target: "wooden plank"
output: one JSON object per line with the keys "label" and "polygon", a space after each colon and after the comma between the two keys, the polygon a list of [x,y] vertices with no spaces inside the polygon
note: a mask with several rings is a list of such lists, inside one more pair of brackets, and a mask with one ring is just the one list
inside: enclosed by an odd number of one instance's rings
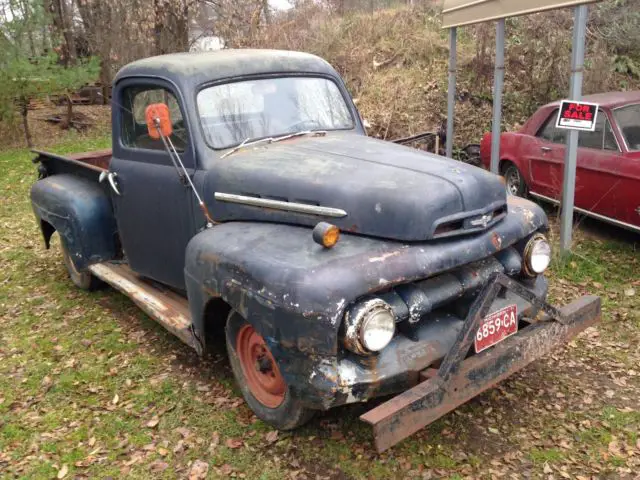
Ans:
{"label": "wooden plank", "polygon": [[203,349],[201,343],[196,337],[192,329],[192,322],[187,299],[178,295],[174,292],[159,288],[152,283],[136,275],[127,264],[101,263],[89,266],[89,271],[94,275],[126,295],[153,319],[194,349],[201,355]]}

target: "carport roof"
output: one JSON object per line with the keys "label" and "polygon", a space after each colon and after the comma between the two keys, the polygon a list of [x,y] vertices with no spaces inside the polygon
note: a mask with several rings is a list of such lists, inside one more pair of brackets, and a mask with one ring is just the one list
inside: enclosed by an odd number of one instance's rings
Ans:
{"label": "carport roof", "polygon": [[[631,103],[640,103],[640,91],[627,91],[625,92],[610,92],[600,93],[583,96],[581,100],[586,102],[595,103],[604,108],[614,108]],[[550,103],[544,106],[559,106],[560,102],[559,100]]]}
{"label": "carport roof", "polygon": [[446,28],[484,22],[519,15],[535,13],[553,9],[563,8],[598,1],[596,0],[444,0],[443,9],[443,18],[442,27]]}

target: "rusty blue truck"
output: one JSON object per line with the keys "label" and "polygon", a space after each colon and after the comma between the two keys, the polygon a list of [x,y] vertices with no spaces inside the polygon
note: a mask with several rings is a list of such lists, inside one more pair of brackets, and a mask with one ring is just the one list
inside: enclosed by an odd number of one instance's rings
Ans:
{"label": "rusty blue truck", "polygon": [[38,179],[31,188],[31,202],[47,248],[54,233],[59,234],[63,260],[73,284],[89,291],[107,283],[130,297],[139,307],[201,355],[206,351],[205,335],[225,336],[231,367],[244,398],[257,417],[279,429],[293,429],[308,421],[316,411],[390,396],[360,417],[372,426],[377,450],[384,450],[542,356],[600,319],[600,298],[588,295],[560,308],[548,304],[545,272],[551,260],[547,215],[537,204],[507,194],[502,178],[467,164],[367,136],[360,116],[340,76],[325,60],[300,52],[231,49],[199,54],[173,54],[138,60],[122,68],[114,79],[112,107],[112,149],[63,157],[37,150]]}

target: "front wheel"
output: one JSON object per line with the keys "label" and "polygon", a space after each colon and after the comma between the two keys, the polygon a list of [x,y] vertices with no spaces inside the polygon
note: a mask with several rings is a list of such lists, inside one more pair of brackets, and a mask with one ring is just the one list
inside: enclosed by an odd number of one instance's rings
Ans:
{"label": "front wheel", "polygon": [[246,402],[257,417],[280,430],[292,430],[306,423],[311,419],[315,412],[303,406],[300,401],[293,396],[282,375],[275,360],[262,336],[236,312],[232,311],[228,318],[226,328],[226,340],[228,355],[234,376]]}
{"label": "front wheel", "polygon": [[527,196],[527,186],[524,179],[522,174],[516,165],[510,162],[509,161],[504,170],[504,175],[507,191],[511,195],[523,197]]}

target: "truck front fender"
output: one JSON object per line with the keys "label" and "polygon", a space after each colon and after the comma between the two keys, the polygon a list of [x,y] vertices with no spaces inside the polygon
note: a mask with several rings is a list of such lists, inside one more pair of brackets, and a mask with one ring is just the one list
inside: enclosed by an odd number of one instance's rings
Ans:
{"label": "truck front fender", "polygon": [[[524,199],[509,197],[509,214],[488,231],[455,239],[410,244],[344,233],[333,248],[327,249],[313,242],[310,228],[279,224],[252,222],[231,222],[217,225],[194,236],[186,248],[185,277],[194,329],[200,338],[204,338],[204,313],[211,298],[220,298],[237,311],[261,334],[269,346],[287,383],[297,389],[304,389],[315,376],[318,365],[333,365],[342,354],[339,345],[339,333],[345,308],[365,295],[386,291],[393,286],[426,278],[487,257],[512,245],[547,225],[546,216],[540,207]],[[305,398],[314,393],[307,390]]]}
{"label": "truck front fender", "polygon": [[89,265],[113,259],[117,254],[117,228],[109,195],[95,182],[72,175],[63,174],[50,176],[36,182],[31,189],[31,200],[33,209],[41,228],[46,247],[49,248],[52,235],[56,230],[79,271],[85,270]]}

